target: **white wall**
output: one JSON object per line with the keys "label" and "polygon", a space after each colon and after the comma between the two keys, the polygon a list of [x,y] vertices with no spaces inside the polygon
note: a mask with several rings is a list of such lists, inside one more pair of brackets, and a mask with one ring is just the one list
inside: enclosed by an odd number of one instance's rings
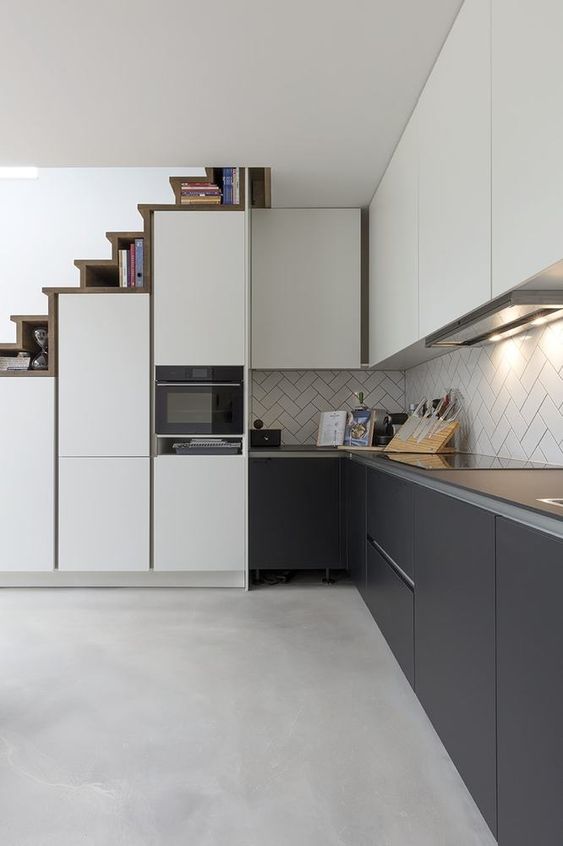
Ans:
{"label": "white wall", "polygon": [[41,290],[42,286],[78,285],[78,271],[72,263],[76,258],[104,258],[110,256],[110,246],[105,237],[105,231],[141,229],[142,221],[137,211],[137,203],[173,203],[173,195],[168,180],[170,175],[197,175],[201,169],[178,166],[166,168],[64,168],[40,169],[38,180],[0,180],[0,343],[15,339],[14,326],[9,320],[10,314],[46,314],[47,301]]}

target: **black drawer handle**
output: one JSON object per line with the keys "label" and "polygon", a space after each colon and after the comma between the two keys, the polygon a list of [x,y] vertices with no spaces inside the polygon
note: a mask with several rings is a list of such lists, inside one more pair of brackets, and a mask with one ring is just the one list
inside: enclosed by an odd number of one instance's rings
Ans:
{"label": "black drawer handle", "polygon": [[414,592],[414,582],[396,563],[374,539],[368,534],[367,539],[368,543],[380,554],[395,573],[405,584],[410,590]]}

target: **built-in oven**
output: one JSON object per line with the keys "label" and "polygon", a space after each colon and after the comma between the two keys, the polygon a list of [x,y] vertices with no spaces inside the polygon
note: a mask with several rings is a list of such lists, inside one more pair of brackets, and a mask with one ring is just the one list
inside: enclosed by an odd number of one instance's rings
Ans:
{"label": "built-in oven", "polygon": [[242,435],[244,410],[243,367],[157,366],[156,371],[155,410],[155,427],[157,435]]}

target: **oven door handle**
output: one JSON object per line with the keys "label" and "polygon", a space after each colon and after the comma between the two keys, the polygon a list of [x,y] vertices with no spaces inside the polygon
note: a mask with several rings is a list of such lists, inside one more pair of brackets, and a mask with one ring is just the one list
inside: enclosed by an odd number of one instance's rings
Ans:
{"label": "oven door handle", "polygon": [[238,382],[162,382],[156,381],[156,387],[241,387],[242,383]]}

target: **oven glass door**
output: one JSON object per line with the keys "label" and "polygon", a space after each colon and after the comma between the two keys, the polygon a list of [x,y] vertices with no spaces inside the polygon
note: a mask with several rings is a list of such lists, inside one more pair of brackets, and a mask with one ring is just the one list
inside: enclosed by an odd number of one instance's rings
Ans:
{"label": "oven glass door", "polygon": [[242,388],[240,384],[161,384],[157,383],[155,408],[157,434],[185,435],[192,434],[241,435],[243,427],[242,422]]}

